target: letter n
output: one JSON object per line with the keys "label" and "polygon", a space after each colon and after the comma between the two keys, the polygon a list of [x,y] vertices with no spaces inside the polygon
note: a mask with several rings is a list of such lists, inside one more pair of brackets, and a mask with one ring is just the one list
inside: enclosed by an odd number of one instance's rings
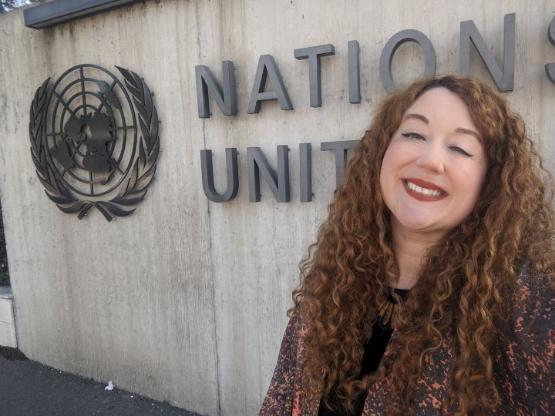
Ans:
{"label": "letter n", "polygon": [[502,69],[496,62],[490,49],[485,42],[483,38],[472,20],[464,21],[460,23],[460,46],[459,71],[461,75],[468,75],[470,71],[470,41],[474,46],[485,64],[499,91],[512,91],[514,87],[515,47],[515,13],[504,15],[503,64]]}
{"label": "letter n", "polygon": [[195,66],[197,101],[199,118],[209,118],[211,114],[209,102],[209,94],[214,100],[224,115],[231,116],[237,114],[237,101],[236,88],[234,74],[234,66],[232,61],[222,61],[223,85],[223,91],[208,67],[204,65],[199,65]]}
{"label": "letter n", "polygon": [[290,196],[289,170],[288,157],[288,146],[284,145],[277,145],[278,161],[278,170],[277,175],[270,165],[259,147],[247,147],[247,154],[248,173],[249,193],[249,200],[252,202],[257,202],[261,200],[260,187],[260,175],[270,188],[275,198],[279,202],[290,202]]}

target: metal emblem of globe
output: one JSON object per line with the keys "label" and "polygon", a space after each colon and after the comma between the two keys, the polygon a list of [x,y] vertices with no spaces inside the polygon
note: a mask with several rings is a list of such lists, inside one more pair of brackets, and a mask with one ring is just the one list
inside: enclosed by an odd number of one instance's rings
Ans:
{"label": "metal emblem of globe", "polygon": [[29,130],[31,145],[31,153],[38,177],[45,188],[46,195],[64,212],[76,214],[80,220],[95,206],[109,222],[115,217],[127,216],[136,210],[135,205],[144,199],[148,187],[154,178],[160,145],[158,116],[148,86],[136,73],[116,66],[123,80],[98,65],[86,64],[72,67],[65,72],[52,84],[48,78],[37,90],[31,105]]}

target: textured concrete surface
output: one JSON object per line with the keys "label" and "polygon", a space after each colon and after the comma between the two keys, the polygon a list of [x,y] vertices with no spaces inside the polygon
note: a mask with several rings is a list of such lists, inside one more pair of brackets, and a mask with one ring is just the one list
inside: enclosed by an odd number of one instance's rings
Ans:
{"label": "textured concrete surface", "polygon": [[0,347],[5,346],[3,347],[17,348],[17,344],[15,322],[13,311],[13,295],[10,287],[4,287],[0,286]]}
{"label": "textured concrete surface", "polygon": [[[123,388],[207,415],[255,415],[269,383],[298,272],[297,266],[325,213],[335,185],[334,154],[318,150],[322,141],[359,138],[370,123],[375,104],[386,94],[379,81],[378,63],[383,46],[396,32],[410,28],[425,32],[436,50],[438,73],[458,72],[459,22],[472,19],[498,60],[502,55],[503,15],[517,13],[515,90],[505,95],[527,122],[529,132],[553,173],[555,165],[554,132],[555,86],[545,78],[544,64],[555,61],[555,48],[547,40],[547,28],[555,9],[554,1],[388,1],[212,1],[154,0],[39,31],[24,28],[22,11],[0,16],[0,187],[20,349],[33,360],[104,382],[110,379]],[[80,221],[59,211],[45,196],[29,155],[28,112],[35,89],[49,76],[56,78],[72,65],[93,62],[114,70],[116,63],[140,73],[153,91],[161,122],[161,150],[156,178],[145,200],[133,215],[108,224],[97,211]],[[248,203],[246,147],[259,145],[275,167],[278,144],[290,146],[291,204],[276,203],[263,183],[261,203]],[[220,80],[222,59],[235,61],[239,114],[225,118],[213,104],[213,116],[203,121],[197,117],[194,65],[206,64]],[[225,146],[239,148],[239,195],[230,204],[208,203],[202,191],[199,152],[206,147],[214,151],[217,186],[222,184]],[[263,103],[261,113],[249,116],[246,111],[258,60],[261,54],[274,55],[295,110],[283,112],[276,103]],[[308,62],[294,59],[293,49],[329,43],[335,45],[337,55],[322,58],[322,108],[309,107]],[[407,43],[400,47],[393,62],[393,78],[401,84],[418,76],[424,67],[418,46]],[[347,42],[355,38],[361,45],[361,105],[347,103]],[[299,203],[298,143],[313,143],[313,202]],[[471,75],[492,82],[476,52],[472,52]]]}
{"label": "textured concrete surface", "polygon": [[105,391],[105,385],[51,368],[27,359],[15,349],[0,348],[0,410],[0,414],[8,416],[200,416],[181,409],[115,388],[110,391]]}

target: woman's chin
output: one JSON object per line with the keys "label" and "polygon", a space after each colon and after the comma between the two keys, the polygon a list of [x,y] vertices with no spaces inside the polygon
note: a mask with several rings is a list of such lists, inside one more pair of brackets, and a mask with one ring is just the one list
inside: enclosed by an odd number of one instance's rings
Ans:
{"label": "woman's chin", "polygon": [[397,218],[398,223],[401,227],[407,231],[416,232],[427,232],[438,231],[440,227],[438,227],[437,221],[431,218],[421,218],[412,216],[410,217],[403,217]]}

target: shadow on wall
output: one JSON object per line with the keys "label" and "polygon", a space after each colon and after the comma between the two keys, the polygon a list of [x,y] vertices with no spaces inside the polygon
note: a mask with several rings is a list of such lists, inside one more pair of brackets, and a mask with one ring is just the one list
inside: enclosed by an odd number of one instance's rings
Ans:
{"label": "shadow on wall", "polygon": [[9,286],[10,284],[8,269],[7,255],[6,248],[3,224],[1,202],[0,205],[0,286]]}

